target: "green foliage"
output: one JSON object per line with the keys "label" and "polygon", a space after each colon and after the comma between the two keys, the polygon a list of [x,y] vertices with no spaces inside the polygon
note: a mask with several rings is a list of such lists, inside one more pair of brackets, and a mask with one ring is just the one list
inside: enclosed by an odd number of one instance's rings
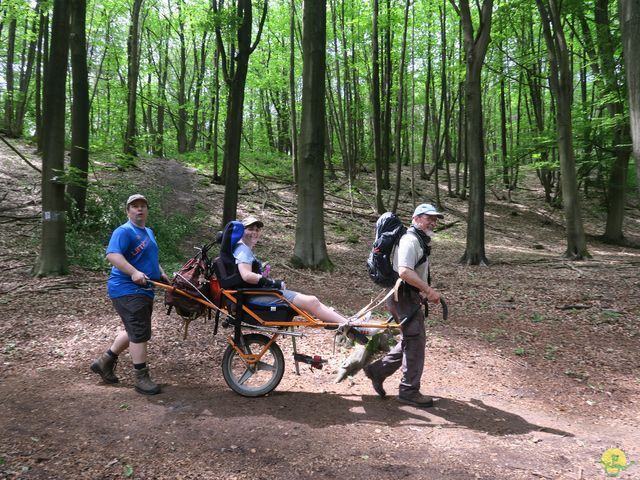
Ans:
{"label": "green foliage", "polygon": [[[77,219],[67,225],[67,252],[71,263],[90,270],[105,270],[110,266],[105,257],[105,248],[114,229],[128,220],[125,211],[124,201],[131,193],[131,187],[119,184],[109,189],[93,186],[88,189],[86,215],[80,219],[77,215],[71,215]],[[190,217],[180,214],[166,214],[161,210],[161,205],[170,201],[170,192],[166,189],[144,192],[151,205],[147,225],[153,229],[159,248],[161,264],[169,271],[178,267],[184,263],[185,256],[180,247],[181,241],[196,228],[202,217],[197,214]]]}
{"label": "green foliage", "polygon": [[340,237],[345,239],[348,243],[357,244],[360,242],[360,236],[362,232],[360,225],[354,222],[344,221],[339,221],[334,227],[335,231]]}
{"label": "green foliage", "polygon": [[289,183],[293,183],[291,158],[280,153],[274,152],[253,152],[255,153],[243,155],[241,161],[240,175],[244,180],[255,179],[254,175],[257,174],[264,176],[275,178],[283,182]]}
{"label": "green foliage", "polygon": [[544,321],[545,320],[543,316],[541,314],[535,313],[531,316],[531,321],[534,323],[540,323]]}
{"label": "green foliage", "polygon": [[526,355],[526,351],[525,351],[524,347],[519,346],[514,349],[514,354],[518,356],[522,356]]}
{"label": "green foliage", "polygon": [[494,343],[498,340],[497,339],[504,336],[506,332],[502,329],[494,328],[487,332],[481,333],[480,336],[485,340],[490,343]]}

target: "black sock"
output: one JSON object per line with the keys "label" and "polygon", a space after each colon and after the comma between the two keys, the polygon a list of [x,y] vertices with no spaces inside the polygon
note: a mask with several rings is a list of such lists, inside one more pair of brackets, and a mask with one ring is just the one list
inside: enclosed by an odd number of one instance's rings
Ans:
{"label": "black sock", "polygon": [[117,359],[118,357],[118,355],[114,353],[110,348],[106,353],[112,358]]}
{"label": "black sock", "polygon": [[146,366],[146,362],[143,363],[135,364],[134,365],[134,369],[136,370],[140,370],[145,368]]}

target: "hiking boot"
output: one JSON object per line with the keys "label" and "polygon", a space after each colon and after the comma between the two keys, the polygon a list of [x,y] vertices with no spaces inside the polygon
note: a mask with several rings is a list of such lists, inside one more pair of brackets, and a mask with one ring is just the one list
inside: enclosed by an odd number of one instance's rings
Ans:
{"label": "hiking boot", "polygon": [[414,392],[410,393],[400,393],[398,397],[399,402],[415,406],[424,408],[428,408],[433,406],[433,400],[431,397],[423,395],[419,392]]}
{"label": "hiking boot", "polygon": [[119,381],[118,377],[114,373],[117,363],[118,359],[111,356],[105,352],[96,360],[91,364],[90,369],[94,372],[100,375],[105,383],[112,384],[118,383]]}
{"label": "hiking boot", "polygon": [[150,378],[148,366],[144,368],[139,370],[135,370],[136,379],[135,390],[141,394],[150,395],[154,395],[160,393],[161,389],[159,385],[152,381],[152,379]]}
{"label": "hiking boot", "polygon": [[380,378],[373,373],[370,365],[366,365],[363,370],[367,378],[371,379],[372,386],[377,394],[382,398],[386,397],[386,392],[383,387],[384,378]]}

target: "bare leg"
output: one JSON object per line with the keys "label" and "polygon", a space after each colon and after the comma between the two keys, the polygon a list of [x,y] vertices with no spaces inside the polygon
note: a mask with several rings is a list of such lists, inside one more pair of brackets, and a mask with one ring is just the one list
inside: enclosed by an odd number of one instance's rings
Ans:
{"label": "bare leg", "polygon": [[131,357],[134,364],[139,364],[146,363],[147,355],[147,342],[143,342],[141,343],[130,343],[129,348]]}
{"label": "bare leg", "polygon": [[322,303],[315,296],[298,293],[293,300],[293,304],[297,307],[308,312],[313,316],[324,322],[340,324],[347,322],[347,319]]}
{"label": "bare leg", "polygon": [[129,347],[129,340],[128,335],[126,331],[119,332],[110,348],[112,352],[118,355]]}

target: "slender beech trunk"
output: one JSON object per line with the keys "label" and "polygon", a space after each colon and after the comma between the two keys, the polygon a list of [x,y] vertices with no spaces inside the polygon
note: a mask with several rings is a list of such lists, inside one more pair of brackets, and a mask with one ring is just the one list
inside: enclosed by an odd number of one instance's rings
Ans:
{"label": "slender beech trunk", "polygon": [[379,0],[373,0],[372,29],[372,73],[371,90],[373,138],[373,146],[375,177],[375,187],[376,209],[379,214],[384,213],[385,209],[382,197],[383,177],[382,179],[383,169],[381,146],[381,120],[380,97],[380,71],[379,60],[378,31]]}
{"label": "slender beech trunk", "polygon": [[40,253],[33,271],[36,277],[67,274],[68,269],[65,242],[65,222],[64,185],[60,178],[64,171],[65,110],[66,98],[65,86],[66,82],[69,45],[69,2],[65,0],[54,0],[53,11],[50,68],[45,79],[43,129],[45,137],[44,142],[42,178],[42,215],[41,246]]}
{"label": "slender beech trunk", "polygon": [[14,116],[14,60],[17,22],[16,18],[12,18],[9,23],[7,43],[6,57],[5,80],[6,86],[4,102],[4,114],[3,129],[7,135],[11,135]]}
{"label": "slender beech trunk", "polygon": [[[236,13],[239,20],[237,34],[237,48],[233,54],[227,57],[220,27],[216,26],[216,38],[221,57],[223,74],[229,90],[225,128],[224,164],[225,180],[225,188],[222,221],[223,226],[237,217],[237,198],[239,182],[240,148],[243,130],[243,115],[245,87],[250,56],[259,43],[267,12],[268,0],[264,0],[263,9],[254,43],[251,43],[251,36],[253,25],[253,6],[251,0],[236,0]],[[215,0],[214,0],[212,6],[216,14],[219,8]],[[229,61],[235,62],[235,69],[230,68]]]}
{"label": "slender beech trunk", "polygon": [[140,14],[144,0],[134,0],[127,44],[128,65],[127,84],[128,99],[127,106],[127,123],[124,144],[124,153],[129,156],[134,157],[138,155],[136,142],[137,132],[136,114],[137,96],[137,87],[140,65],[139,54]]}
{"label": "slender beech trunk", "polygon": [[296,4],[295,0],[291,0],[291,8],[289,29],[289,92],[290,114],[291,155],[292,163],[292,173],[294,182],[297,190],[298,176],[298,143],[297,122],[295,76],[295,30]]}
{"label": "slender beech trunk", "polygon": [[395,193],[392,211],[396,212],[398,206],[401,182],[402,160],[401,142],[403,126],[403,115],[405,96],[404,88],[405,84],[404,78],[405,76],[405,64],[406,54],[409,8],[411,1],[406,0],[405,6],[403,28],[403,32],[401,48],[401,55],[399,67],[398,88],[397,116],[395,136],[395,152],[396,170]]}
{"label": "slender beech trunk", "polygon": [[73,181],[67,187],[70,203],[67,211],[71,213],[73,204],[80,217],[84,216],[86,203],[88,169],[89,161],[89,91],[86,42],[86,0],[71,0],[71,42],[72,87],[73,99],[71,121],[72,134],[70,163]]}
{"label": "slender beech trunk", "polygon": [[565,252],[566,257],[577,260],[590,257],[587,247],[578,192],[574,150],[572,136],[572,115],[571,110],[573,90],[573,81],[568,46],[565,39],[559,7],[555,0],[535,0],[541,16],[544,36],[547,47],[549,59],[549,82],[555,97],[558,143],[558,152],[561,170],[562,194],[563,205],[565,214],[567,235],[567,248]]}
{"label": "slender beech trunk", "polygon": [[466,67],[465,95],[466,149],[470,173],[469,188],[467,236],[466,249],[461,262],[470,265],[483,265],[488,263],[485,253],[485,231],[484,223],[485,201],[485,161],[482,104],[481,72],[490,39],[490,33],[492,17],[493,0],[484,0],[479,13],[480,20],[477,33],[474,33],[474,28],[468,0],[459,0],[459,8],[454,6],[458,12],[462,21]]}

